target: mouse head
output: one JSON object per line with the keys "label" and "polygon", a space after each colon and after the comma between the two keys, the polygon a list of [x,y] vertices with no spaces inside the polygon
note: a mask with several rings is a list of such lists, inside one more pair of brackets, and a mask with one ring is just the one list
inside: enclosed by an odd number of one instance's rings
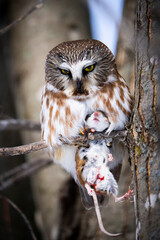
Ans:
{"label": "mouse head", "polygon": [[104,112],[100,111],[96,111],[92,113],[87,115],[85,121],[85,127],[89,128],[90,129],[95,129],[95,131],[100,132],[101,132],[108,128],[110,124],[109,121],[108,117],[106,116]]}

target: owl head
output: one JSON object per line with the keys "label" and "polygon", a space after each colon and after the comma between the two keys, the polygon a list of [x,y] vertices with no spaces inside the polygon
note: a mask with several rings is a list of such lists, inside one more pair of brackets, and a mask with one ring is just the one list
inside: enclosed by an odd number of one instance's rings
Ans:
{"label": "owl head", "polygon": [[110,81],[109,76],[117,71],[116,68],[115,58],[107,46],[100,42],[96,40],[78,40],[76,41],[71,41],[62,43],[52,49],[49,53],[46,60],[46,67],[45,71],[46,75],[46,82],[52,85],[56,91],[61,91],[70,97],[75,96],[84,97],[92,94],[101,89],[106,83]]}

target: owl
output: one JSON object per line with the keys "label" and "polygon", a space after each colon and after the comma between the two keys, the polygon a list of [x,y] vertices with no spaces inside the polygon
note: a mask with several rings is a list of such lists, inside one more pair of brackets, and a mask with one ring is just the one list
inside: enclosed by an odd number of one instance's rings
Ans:
{"label": "owl", "polygon": [[[102,43],[96,40],[76,40],[62,43],[52,49],[47,56],[45,68],[45,85],[41,102],[41,115],[40,119],[41,123],[41,136],[48,146],[48,151],[50,156],[54,161],[56,163],[61,165],[75,180],[79,184],[82,194],[85,190],[79,181],[77,176],[75,156],[77,151],[77,147],[72,145],[61,143],[60,136],[63,136],[67,141],[71,141],[75,137],[79,135],[80,129],[84,127],[86,116],[91,113],[98,111],[102,111],[107,115],[110,124],[106,131],[109,135],[110,131],[124,129],[132,110],[132,96],[125,81],[120,75],[117,70],[115,59],[109,48]],[[116,150],[114,154],[113,153],[115,169],[123,157],[123,152],[119,146],[116,146]],[[87,201],[88,196],[83,194]]]}

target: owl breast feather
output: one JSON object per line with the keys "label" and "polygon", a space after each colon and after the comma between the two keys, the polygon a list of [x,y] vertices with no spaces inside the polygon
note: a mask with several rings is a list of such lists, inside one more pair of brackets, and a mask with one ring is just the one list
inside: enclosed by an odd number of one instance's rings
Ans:
{"label": "owl breast feather", "polygon": [[85,104],[81,102],[72,99],[54,98],[51,93],[46,95],[44,92],[42,99],[41,118],[41,125],[42,139],[46,141],[46,142],[51,148],[55,146],[63,144],[59,141],[59,136],[61,135],[67,139],[71,139],[71,138],[76,136],[79,134],[80,130],[83,126],[86,113]]}

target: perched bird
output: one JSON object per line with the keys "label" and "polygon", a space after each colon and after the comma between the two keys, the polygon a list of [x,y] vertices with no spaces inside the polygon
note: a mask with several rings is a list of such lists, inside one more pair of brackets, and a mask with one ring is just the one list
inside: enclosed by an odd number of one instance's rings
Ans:
{"label": "perched bird", "polygon": [[[59,140],[61,135],[69,141],[73,138],[79,135],[80,129],[84,127],[86,115],[98,111],[102,111],[107,115],[110,124],[107,130],[108,135],[113,130],[117,130],[124,129],[132,110],[132,97],[128,87],[124,79],[118,73],[114,57],[110,50],[102,43],[96,40],[78,40],[76,41],[64,42],[53,48],[47,56],[45,71],[45,87],[42,95],[41,108],[41,131],[42,139],[45,140],[47,145],[50,156],[54,161],[62,166],[66,171],[70,173],[78,184],[81,185],[77,177],[75,156],[77,151],[77,146],[65,145]],[[115,172],[118,165],[116,162],[120,163],[123,158],[123,151],[120,144],[117,145],[115,143],[114,156]],[[85,191],[83,186],[81,191]]]}

